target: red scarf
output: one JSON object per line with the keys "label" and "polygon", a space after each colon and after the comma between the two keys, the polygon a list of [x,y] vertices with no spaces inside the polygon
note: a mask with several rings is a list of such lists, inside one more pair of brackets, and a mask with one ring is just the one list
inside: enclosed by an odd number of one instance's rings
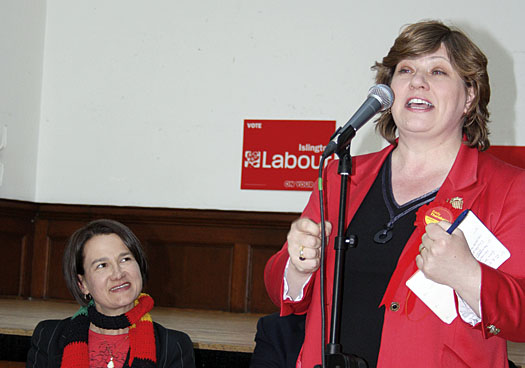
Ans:
{"label": "red scarf", "polygon": [[156,350],[155,339],[152,320],[149,311],[153,308],[154,302],[149,295],[142,293],[135,302],[135,307],[129,311],[119,316],[109,317],[97,312],[93,301],[86,307],[81,307],[77,313],[71,318],[66,339],[67,343],[63,351],[61,368],[89,368],[88,340],[89,328],[90,322],[99,328],[108,329],[118,329],[129,328],[128,332],[130,348],[129,363],[129,367],[154,367],[156,363]]}

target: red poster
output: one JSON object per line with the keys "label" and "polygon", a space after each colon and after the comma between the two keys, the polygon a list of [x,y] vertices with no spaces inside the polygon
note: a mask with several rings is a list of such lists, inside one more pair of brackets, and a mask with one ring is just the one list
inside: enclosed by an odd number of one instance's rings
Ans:
{"label": "red poster", "polygon": [[244,120],[244,129],[241,189],[262,190],[288,190],[311,191],[316,183],[321,156],[335,129],[335,121],[309,121],[287,120]]}

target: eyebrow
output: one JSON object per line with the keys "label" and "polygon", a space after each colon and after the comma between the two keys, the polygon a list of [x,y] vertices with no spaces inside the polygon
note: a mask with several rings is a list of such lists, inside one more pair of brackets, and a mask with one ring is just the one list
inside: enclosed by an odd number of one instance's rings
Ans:
{"label": "eyebrow", "polygon": [[430,60],[440,59],[444,60],[448,62],[452,62],[451,61],[449,58],[442,56],[436,56],[438,55],[429,57]]}
{"label": "eyebrow", "polygon": [[[448,62],[451,63],[451,60],[448,58],[444,56],[440,55],[435,55],[431,56],[428,56],[427,59],[432,61],[438,59],[440,59]],[[403,62],[409,61],[413,61],[419,58],[420,57],[412,57],[414,58],[409,58],[401,59],[398,63],[398,65],[402,63]]]}
{"label": "eyebrow", "polygon": [[[100,257],[102,258],[95,259],[92,261],[90,265],[94,265],[95,263],[107,261],[110,258],[106,257]],[[133,254],[129,251],[125,252],[123,252],[118,255],[118,258],[121,258],[128,255],[132,255]]]}

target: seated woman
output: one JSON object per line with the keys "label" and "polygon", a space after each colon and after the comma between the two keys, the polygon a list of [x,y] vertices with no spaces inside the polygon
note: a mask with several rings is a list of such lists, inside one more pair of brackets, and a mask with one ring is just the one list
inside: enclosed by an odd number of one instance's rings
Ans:
{"label": "seated woman", "polygon": [[178,367],[191,368],[195,367],[192,343],[189,337],[183,332],[167,329],[152,321],[149,311],[153,308],[154,302],[150,296],[141,292],[147,276],[148,265],[140,242],[130,229],[119,222],[103,219],[91,222],[75,232],[69,240],[63,257],[63,273],[69,290],[81,306],[75,315],[64,320],[48,320],[40,322],[34,331],[27,359],[27,367],[106,367],[110,368],[131,367]]}

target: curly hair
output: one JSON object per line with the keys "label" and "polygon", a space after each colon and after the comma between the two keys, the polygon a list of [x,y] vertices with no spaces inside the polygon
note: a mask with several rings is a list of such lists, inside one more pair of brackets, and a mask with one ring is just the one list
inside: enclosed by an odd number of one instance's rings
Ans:
{"label": "curly hair", "polygon": [[[488,105],[490,98],[490,88],[487,67],[487,58],[479,48],[458,28],[448,26],[439,21],[431,20],[416,23],[405,26],[382,62],[376,62],[372,69],[376,71],[376,83],[390,85],[397,65],[402,60],[416,57],[434,52],[444,45],[453,66],[465,83],[466,88],[472,87],[475,96],[464,118],[462,131],[470,147],[476,147],[480,152],[489,148],[490,144],[488,137],[489,133],[487,125],[489,121]],[[397,128],[390,110],[383,112],[377,120],[376,130],[390,143],[395,143]]]}

